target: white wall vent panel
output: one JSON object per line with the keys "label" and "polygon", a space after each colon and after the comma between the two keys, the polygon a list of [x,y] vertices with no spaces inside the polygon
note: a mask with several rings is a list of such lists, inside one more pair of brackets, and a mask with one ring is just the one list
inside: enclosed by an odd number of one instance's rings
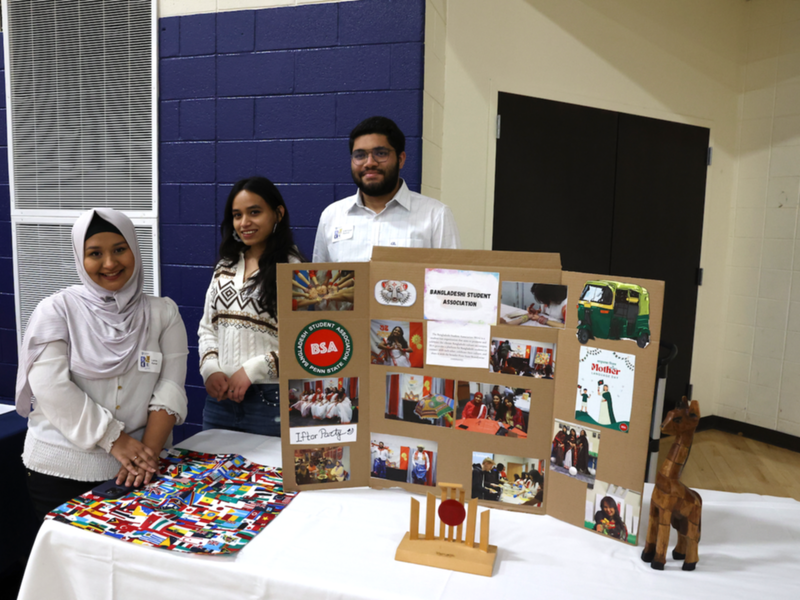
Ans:
{"label": "white wall vent panel", "polygon": [[154,181],[153,62],[153,0],[5,0],[8,71],[10,75],[10,151],[13,156],[13,210],[48,209],[82,210],[101,206],[130,211],[154,211]]}
{"label": "white wall vent panel", "polygon": [[147,294],[160,294],[158,270],[157,91],[157,0],[2,0],[6,71],[6,94],[10,188],[18,342],[36,305],[46,296],[77,282],[70,241],[71,225],[82,212],[92,207],[108,207],[123,211],[135,221],[144,263]]}
{"label": "white wall vent panel", "polygon": [[[27,326],[31,314],[41,300],[54,293],[71,285],[81,285],[77,275],[71,245],[71,223],[46,223],[18,222],[13,225],[18,269],[19,292],[17,296],[19,317],[22,333]],[[135,229],[142,256],[145,277],[144,290],[146,294],[154,294],[157,287],[157,272],[154,267],[154,246],[157,242],[154,227],[148,224],[141,224],[135,220]]]}

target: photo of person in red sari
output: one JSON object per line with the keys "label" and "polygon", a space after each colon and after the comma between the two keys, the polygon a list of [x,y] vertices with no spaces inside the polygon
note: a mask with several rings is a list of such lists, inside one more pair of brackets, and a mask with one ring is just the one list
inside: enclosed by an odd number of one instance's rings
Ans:
{"label": "photo of person in red sari", "polygon": [[370,363],[374,365],[383,365],[392,367],[421,368],[423,364],[423,326],[421,322],[405,322],[382,320],[372,320],[370,326]]}

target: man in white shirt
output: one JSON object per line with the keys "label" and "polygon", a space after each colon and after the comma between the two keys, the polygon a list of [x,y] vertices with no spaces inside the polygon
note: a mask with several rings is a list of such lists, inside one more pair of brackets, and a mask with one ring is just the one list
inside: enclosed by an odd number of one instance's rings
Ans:
{"label": "man in white shirt", "polygon": [[405,136],[393,121],[385,117],[376,116],[368,118],[355,127],[350,135],[351,166],[352,176],[359,190],[355,195],[331,204],[322,213],[317,232],[313,254],[313,262],[365,262],[370,260],[373,246],[388,246],[426,248],[460,248],[458,230],[453,215],[449,208],[437,200],[410,191],[398,174],[405,164]]}

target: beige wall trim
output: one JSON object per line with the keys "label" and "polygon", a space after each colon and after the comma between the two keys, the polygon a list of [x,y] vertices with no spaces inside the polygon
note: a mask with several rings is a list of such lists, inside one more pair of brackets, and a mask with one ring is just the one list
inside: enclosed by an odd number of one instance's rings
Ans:
{"label": "beige wall trim", "polygon": [[187,16],[197,14],[243,10],[259,9],[328,3],[354,0],[160,0],[159,5],[159,17]]}

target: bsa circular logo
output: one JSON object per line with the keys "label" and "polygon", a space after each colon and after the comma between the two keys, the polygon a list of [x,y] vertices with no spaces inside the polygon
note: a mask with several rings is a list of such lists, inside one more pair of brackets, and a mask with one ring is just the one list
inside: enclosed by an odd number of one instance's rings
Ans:
{"label": "bsa circular logo", "polygon": [[333,321],[321,320],[309,324],[300,331],[295,344],[296,357],[300,365],[309,373],[322,376],[332,375],[342,370],[348,363],[352,355],[352,339],[348,331],[341,325]]}
{"label": "bsa circular logo", "polygon": [[623,423],[621,423],[619,427],[620,430],[624,432],[625,432],[629,429],[628,428],[627,424]]}

